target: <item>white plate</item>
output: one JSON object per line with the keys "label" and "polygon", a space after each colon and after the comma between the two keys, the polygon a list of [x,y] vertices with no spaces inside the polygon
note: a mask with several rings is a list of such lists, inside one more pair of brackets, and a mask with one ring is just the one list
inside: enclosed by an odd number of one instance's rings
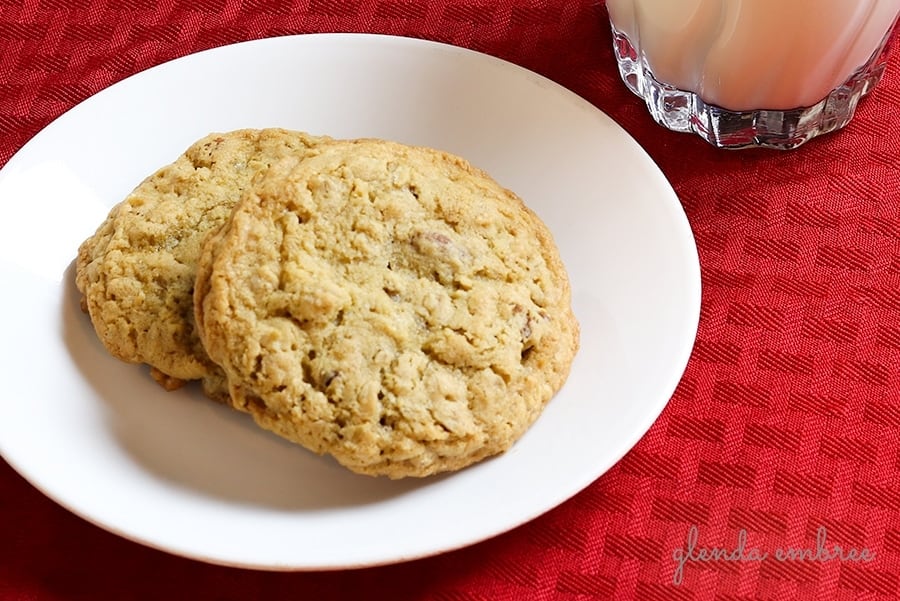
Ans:
{"label": "white plate", "polygon": [[[645,432],[666,405],[687,363],[699,319],[700,283],[698,259],[691,231],[673,190],[651,160],[623,130],[590,104],[545,78],[503,61],[455,47],[405,38],[334,34],[274,38],[223,47],[175,60],[117,83],[63,115],[25,145],[0,172],[0,253],[3,395],[0,405],[0,452],[14,468],[50,498],[97,525],[143,544],[208,562],[268,569],[326,569],[396,562],[464,546],[518,526],[570,498],[610,468]],[[140,367],[117,362],[105,353],[80,309],[71,266],[78,245],[143,177],[178,156],[190,143],[211,131],[277,125],[340,137],[373,136],[436,147],[462,155],[518,193],[551,226],[569,271],[583,341],[569,380],[532,429],[506,454],[455,474],[417,481],[362,478],[256,428],[248,418],[207,401],[194,391],[162,392]]]}

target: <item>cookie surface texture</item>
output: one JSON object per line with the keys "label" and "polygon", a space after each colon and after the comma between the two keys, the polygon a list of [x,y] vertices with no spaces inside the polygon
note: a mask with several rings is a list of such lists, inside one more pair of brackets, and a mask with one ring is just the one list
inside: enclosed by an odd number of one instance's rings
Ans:
{"label": "cookie surface texture", "polygon": [[109,213],[94,235],[81,244],[76,261],[76,284],[99,338],[110,353],[123,361],[149,364],[153,377],[166,389],[175,389],[188,380],[201,379],[207,395],[221,399],[228,395],[222,372],[205,353],[194,327],[192,297],[196,267],[204,237],[227,219],[235,203],[256,175],[285,156],[305,156],[323,140],[303,133],[278,129],[244,130],[209,135],[193,144],[177,160],[149,176]]}
{"label": "cookie surface texture", "polygon": [[456,470],[508,449],[532,423],[566,379],[578,345],[578,325],[570,307],[570,284],[549,230],[521,200],[462,159],[434,150],[374,140],[337,143],[301,163],[285,162],[272,168],[238,205],[230,221],[207,242],[198,272],[195,308],[200,332],[211,358],[224,367],[236,406],[252,414],[259,425],[321,454],[330,454],[354,472],[398,478]]}

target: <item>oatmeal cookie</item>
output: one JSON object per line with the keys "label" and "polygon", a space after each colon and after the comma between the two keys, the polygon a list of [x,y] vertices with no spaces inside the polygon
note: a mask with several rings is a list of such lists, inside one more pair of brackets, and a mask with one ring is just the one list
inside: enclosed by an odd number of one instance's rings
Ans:
{"label": "oatmeal cookie", "polygon": [[206,242],[199,264],[194,302],[198,329],[210,357],[224,368],[235,407],[251,413],[259,425],[318,453],[329,454],[354,472],[398,478],[455,470],[504,451],[525,432],[566,379],[578,345],[578,325],[571,309],[568,278],[549,230],[521,200],[462,159],[434,150],[375,140],[331,144],[316,157],[274,165],[240,201],[229,221]]}
{"label": "oatmeal cookie", "polygon": [[173,163],[152,174],[112,210],[96,232],[79,247],[76,263],[76,284],[98,336],[110,354],[126,362],[149,364],[154,379],[167,389],[176,389],[188,380],[201,379],[207,395],[221,400],[228,396],[223,374],[206,354],[195,331],[192,304],[195,270],[204,237],[225,222],[241,193],[257,174],[284,157],[304,157],[326,139],[281,129],[243,130],[212,134],[196,142]]}

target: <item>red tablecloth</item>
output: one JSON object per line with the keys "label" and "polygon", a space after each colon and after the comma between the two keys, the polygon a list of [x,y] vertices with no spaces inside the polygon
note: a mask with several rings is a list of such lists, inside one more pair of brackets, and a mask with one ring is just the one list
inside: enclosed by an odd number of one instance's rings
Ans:
{"label": "red tablecloth", "polygon": [[[212,566],[142,547],[89,524],[44,497],[4,463],[0,467],[0,599],[430,599],[448,601],[515,599],[889,599],[900,595],[900,109],[900,60],[896,46],[883,83],[864,102],[849,128],[792,152],[715,150],[697,138],[658,128],[617,78],[604,4],[593,0],[295,0],[0,0],[0,165],[57,116],[94,93],[135,72],[194,51],[253,38],[308,32],[373,32],[425,38],[460,45],[504,58],[547,76],[583,96],[623,125],[659,164],[680,197],[697,239],[704,289],[696,348],[671,402],[649,432],[623,460],[573,499],[522,527],[472,547],[400,565],[329,573],[271,573]],[[756,548],[770,557],[701,561],[696,551],[677,561],[696,531],[696,547]],[[826,548],[856,549],[865,556],[777,561],[778,549],[815,549],[821,536]]]}

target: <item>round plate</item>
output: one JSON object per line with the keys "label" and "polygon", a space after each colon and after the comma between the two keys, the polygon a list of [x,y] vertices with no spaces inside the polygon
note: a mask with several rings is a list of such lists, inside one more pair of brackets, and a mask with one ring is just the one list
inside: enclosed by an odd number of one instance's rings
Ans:
{"label": "round plate", "polygon": [[[412,39],[366,35],[325,34],[273,38],[223,47],[174,60],[114,84],[63,115],[27,143],[0,172],[0,275],[4,284],[2,308],[4,394],[0,403],[0,453],[19,473],[56,502],[101,527],[143,544],[207,562],[267,569],[334,569],[396,562],[458,548],[511,529],[564,502],[604,473],[640,439],[668,402],[686,366],[696,333],[700,302],[699,263],[691,231],[673,190],[653,162],[622,129],[589,103],[543,77],[495,58],[455,47]],[[506,454],[453,474],[419,480],[392,481],[359,476],[257,428],[249,417],[206,400],[192,387],[169,394],[153,383],[144,367],[120,363],[105,352],[80,308],[72,267],[77,247],[135,185],[209,132],[272,125],[339,137],[377,137],[434,147],[464,156],[522,197],[552,229],[572,280],[574,309],[581,325],[581,346],[568,381],[530,431]]]}

